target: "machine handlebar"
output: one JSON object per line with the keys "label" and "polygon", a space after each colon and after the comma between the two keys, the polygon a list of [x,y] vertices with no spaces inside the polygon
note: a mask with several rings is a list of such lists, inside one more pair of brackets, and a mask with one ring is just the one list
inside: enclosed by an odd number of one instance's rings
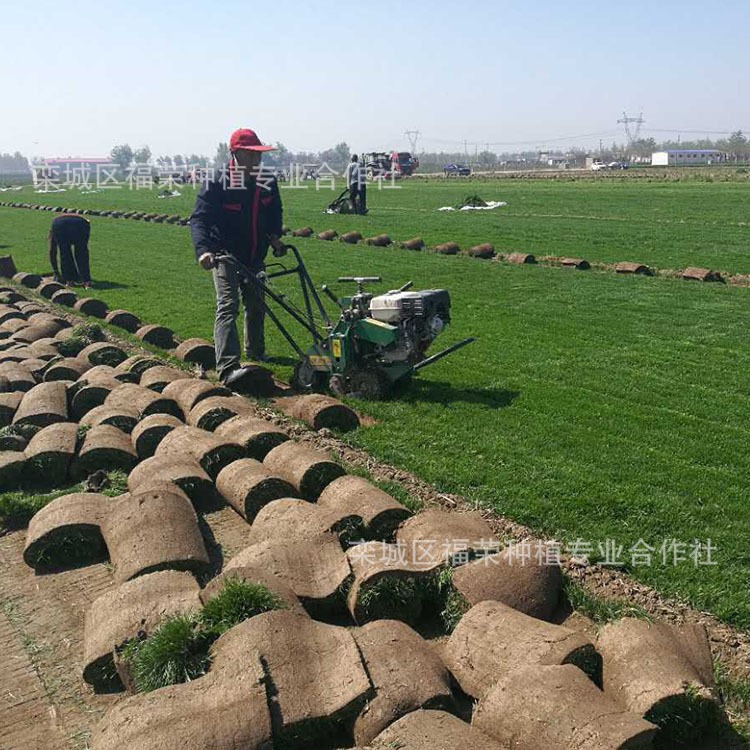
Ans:
{"label": "machine handlebar", "polygon": [[382,278],[378,276],[365,276],[361,277],[348,276],[344,277],[339,277],[337,282],[353,282],[358,284],[367,283],[372,283],[381,282]]}

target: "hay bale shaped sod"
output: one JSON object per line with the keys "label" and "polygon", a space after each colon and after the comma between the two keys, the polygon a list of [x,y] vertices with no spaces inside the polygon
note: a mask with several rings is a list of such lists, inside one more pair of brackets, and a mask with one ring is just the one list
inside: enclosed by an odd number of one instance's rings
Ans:
{"label": "hay bale shaped sod", "polygon": [[376,247],[386,247],[392,244],[391,238],[386,234],[382,234],[371,237],[364,239],[364,244],[369,246]]}
{"label": "hay bale shaped sod", "polygon": [[0,256],[0,276],[8,278],[13,278],[18,273],[12,255]]}
{"label": "hay bale shaped sod", "polygon": [[114,506],[114,499],[95,493],[73,493],[55,499],[36,513],[29,523],[23,555],[26,564],[35,569],[63,568],[101,561],[107,557],[107,548],[100,528]]}
{"label": "hay bale shaped sod", "polygon": [[61,329],[57,324],[51,321],[43,321],[39,322],[33,322],[29,325],[19,330],[11,336],[11,340],[30,344],[36,341],[54,336]]}
{"label": "hay bale shaped sod", "polygon": [[121,469],[127,473],[131,471],[139,460],[132,445],[128,434],[110,424],[97,424],[89,429],[85,435],[72,469],[74,476],[84,478],[99,470],[109,471],[115,469]]}
{"label": "hay bale shaped sod", "polygon": [[393,748],[402,748],[406,750],[462,750],[505,750],[502,746],[475,727],[457,718],[452,714],[437,710],[419,710],[410,712],[387,728],[373,740],[372,746],[373,750],[389,750]]}
{"label": "hay bale shaped sod", "polygon": [[723,280],[722,276],[718,271],[714,271],[706,268],[692,267],[686,267],[680,276],[685,280],[691,280],[703,282],[722,282]]}
{"label": "hay bale shaped sod", "polygon": [[30,427],[40,429],[56,422],[64,422],[68,420],[68,409],[66,384],[60,381],[40,383],[27,391],[23,397],[13,419],[13,424],[22,427]]}
{"label": "hay bale shaped sod", "polygon": [[646,265],[635,262],[618,262],[615,266],[616,273],[621,274],[631,274],[653,276],[654,274],[653,270]]}
{"label": "hay bale shaped sod", "polygon": [[71,422],[61,422],[44,427],[32,437],[25,450],[27,461],[25,469],[27,475],[30,480],[50,486],[58,486],[63,484],[68,477],[70,465],[75,455],[78,439],[78,425]]}
{"label": "hay bale shaped sod", "polygon": [[317,501],[318,506],[338,515],[355,515],[363,518],[365,536],[370,539],[390,541],[393,537],[398,526],[410,516],[411,512],[392,497],[362,477],[350,475],[344,475],[331,482],[322,492]]}
{"label": "hay bale shaped sod", "polygon": [[173,415],[179,419],[183,418],[183,412],[179,405],[165,393],[160,394],[142,386],[130,383],[124,383],[110,393],[105,401],[105,405],[114,408],[126,407],[135,410],[141,418],[153,414],[161,413]]}
{"label": "hay bale shaped sod", "polygon": [[105,318],[105,322],[120,328],[134,334],[142,325],[141,321],[138,317],[126,310],[119,309],[108,312]]}
{"label": "hay bale shaped sod", "polygon": [[28,444],[28,440],[22,435],[13,432],[9,432],[4,434],[0,434],[0,451],[5,451],[24,452]]}
{"label": "hay bale shaped sod", "polygon": [[164,436],[174,429],[183,425],[182,421],[172,415],[162,414],[155,414],[144,418],[132,429],[131,440],[141,461],[154,455],[156,449]]}
{"label": "hay bale shaped sod", "polygon": [[42,281],[42,277],[37,274],[22,272],[18,272],[12,277],[15,282],[32,289],[36,289]]}
{"label": "hay bale shaped sod", "polygon": [[242,446],[229,440],[223,439],[210,432],[189,426],[181,426],[168,433],[162,440],[156,450],[155,457],[168,456],[190,456],[196,460],[213,480],[224,467],[245,456]]}
{"label": "hay bale shaped sod", "polygon": [[359,713],[371,693],[371,685],[352,635],[346,628],[320,623],[293,612],[283,610],[264,613],[240,623],[220,637],[212,647],[213,663],[211,671],[231,677],[240,675],[249,654],[258,652],[275,689],[276,717],[274,728],[274,746],[287,748],[322,747],[340,747],[346,738],[345,726]]}
{"label": "hay bale shaped sod", "polygon": [[108,342],[95,342],[85,347],[78,356],[83,359],[87,360],[93,365],[107,365],[111,367],[115,367],[127,359],[127,355],[123,349],[115,345]]}
{"label": "hay bale shaped sod", "polygon": [[177,380],[183,379],[192,378],[191,374],[175,368],[167,366],[157,366],[147,369],[142,375],[140,381],[140,385],[155,391],[161,393],[168,384]]}
{"label": "hay bale shaped sod", "polygon": [[209,508],[216,499],[217,491],[209,476],[196,460],[188,456],[154,456],[143,461],[130,472],[127,483],[129,491],[134,494],[142,490],[151,488],[154,483],[171,483],[183,491],[196,508]]}
{"label": "hay bale shaped sod", "polygon": [[335,239],[338,235],[338,231],[331,229],[318,233],[317,238],[323,241],[331,241]]}
{"label": "hay bale shaped sod", "polygon": [[7,321],[15,319],[20,320],[26,320],[26,315],[19,306],[15,306],[4,304],[0,304],[0,326],[4,327],[4,325]]}
{"label": "hay bale shaped sod", "polygon": [[171,349],[175,348],[174,334],[172,330],[166,327],[159,325],[152,324],[150,325],[145,325],[138,329],[135,334],[137,338],[147,343],[162,349]]}
{"label": "hay bale shaped sod", "polygon": [[99,372],[96,377],[90,377],[91,371],[87,371],[69,390],[71,407],[71,412],[74,418],[79,420],[92,409],[103,405],[109,394],[122,383],[111,375]]}
{"label": "hay bale shaped sod", "polygon": [[165,569],[186,570],[198,573],[203,573],[210,562],[199,527],[196,514],[192,505],[179,490],[174,492],[159,488],[141,491],[124,496],[117,501],[105,522],[102,529],[114,568],[114,579],[121,582],[147,573]]}
{"label": "hay bale shaped sod", "polygon": [[362,234],[357,231],[351,231],[343,234],[339,237],[339,241],[348,244],[355,244],[359,243],[362,239]]}
{"label": "hay bale shaped sod", "polygon": [[351,570],[337,537],[333,534],[324,534],[313,539],[292,544],[275,544],[267,542],[246,547],[225,564],[225,570],[247,567],[260,567],[285,581],[299,598],[307,611],[314,617],[324,617],[344,614],[342,593],[347,587],[351,579]]}
{"label": "hay bale shaped sod", "polygon": [[295,230],[291,233],[293,237],[299,237],[303,238],[310,237],[313,233],[313,229],[308,226],[300,228]]}
{"label": "hay bale shaped sod", "polygon": [[207,370],[215,368],[215,351],[213,343],[204,339],[196,338],[192,338],[181,342],[175,351],[175,355],[181,360],[190,363],[198,364]]}
{"label": "hay bale shaped sod", "polygon": [[473,698],[480,698],[497,683],[500,676],[517,668],[520,663],[534,666],[572,664],[593,678],[601,679],[601,660],[590,640],[581,633],[528,616],[499,602],[485,601],[471,608],[462,618],[449,638],[444,655],[445,663],[463,690]]}
{"label": "hay bale shaped sod", "polygon": [[20,391],[6,392],[0,394],[0,427],[6,427],[11,425],[16,412],[23,398],[24,393]]}
{"label": "hay bale shaped sod", "polygon": [[130,696],[113,706],[94,729],[92,747],[101,750],[182,750],[202,748],[214,750],[269,750],[272,746],[271,721],[266,692],[266,675],[256,654],[244,654],[241,673],[229,679],[211,672],[202,677],[183,684],[171,685],[152,692]]}
{"label": "hay bale shaped sod", "polygon": [[489,243],[483,243],[471,247],[462,252],[464,254],[470,257],[481,259],[491,259],[496,255],[493,245]]}
{"label": "hay bale shaped sod", "polygon": [[575,269],[576,270],[590,270],[591,267],[589,262],[582,258],[569,258],[568,257],[560,259],[560,264],[562,267]]}
{"label": "hay bale shaped sod", "polygon": [[402,622],[389,620],[370,623],[352,631],[375,692],[354,723],[354,740],[357,745],[364,746],[369,745],[377,735],[407,713],[423,708],[452,710],[453,701],[448,672],[434,648],[412,629]]}
{"label": "hay bale shaped sod", "polygon": [[151,357],[145,357],[141,355],[134,355],[125,360],[115,368],[119,373],[136,375],[139,379],[148,368],[163,365],[161,360]]}
{"label": "hay bale shaped sod", "polygon": [[59,356],[59,353],[55,345],[52,343],[56,339],[51,338],[47,339],[41,339],[34,342],[27,348],[33,357],[47,361],[55,358]]}
{"label": "hay bale shaped sod", "polygon": [[[339,430],[343,432],[351,431],[360,427],[360,420],[355,411],[337,399],[323,394],[310,394],[288,399],[288,406],[283,409],[289,415],[306,423],[315,430],[325,428]],[[283,403],[279,400],[278,405],[284,407]]]}
{"label": "hay bale shaped sod", "polygon": [[6,450],[8,451],[0,451],[0,491],[16,490],[19,485],[23,474],[25,470],[26,457],[24,452],[20,451]]}
{"label": "hay bale shaped sod", "polygon": [[175,381],[166,386],[163,392],[163,396],[173,399],[179,406],[185,416],[202,400],[214,396],[229,396],[233,395],[231,391],[223,386],[217,385],[209,381],[193,378],[189,378]]}
{"label": "hay bale shaped sod", "polygon": [[396,537],[399,544],[406,545],[406,549],[414,549],[418,546],[423,552],[424,559],[446,560],[455,557],[465,561],[478,553],[483,555],[488,548],[498,549],[498,543],[491,529],[479,512],[452,512],[436,509],[430,509],[417,514],[405,521],[398,531]]}
{"label": "hay bale shaped sod", "polygon": [[282,443],[270,451],[263,460],[264,464],[269,472],[283,478],[295,487],[302,498],[311,501],[315,501],[326,486],[335,479],[345,474],[345,470],[338,464],[331,460],[326,453],[301,445],[290,440]]}
{"label": "hay bale shaped sod", "polygon": [[29,326],[29,323],[26,316],[21,317],[12,317],[2,322],[2,329],[10,334],[13,334]]}
{"label": "hay bale shaped sod", "polygon": [[449,242],[443,243],[434,246],[433,251],[438,254],[449,255],[457,255],[460,251],[460,246],[455,242]]}
{"label": "hay bale shaped sod", "polygon": [[513,253],[505,254],[502,259],[506,262],[514,264],[536,264],[536,259],[533,254],[520,252],[515,252]]}
{"label": "hay bale shaped sod", "polygon": [[83,678],[88,684],[105,687],[112,683],[116,673],[113,652],[131,639],[143,634],[147,635],[163,620],[174,615],[196,612],[201,608],[198,585],[190,572],[161,571],[145,575],[119,585],[103,594],[93,601],[86,611],[83,644]]}
{"label": "hay bale shaped sod", "polygon": [[425,246],[424,240],[420,237],[416,237],[400,243],[400,248],[413,251],[421,251]]}
{"label": "hay bale shaped sod", "polygon": [[30,356],[18,363],[20,366],[28,370],[33,377],[38,381],[42,380],[45,373],[49,366],[49,362]]}
{"label": "hay bale shaped sod", "polygon": [[596,644],[604,662],[603,691],[625,709],[651,720],[650,716],[666,718],[670,712],[678,717],[689,712],[689,703],[699,697],[705,700],[712,700],[711,690],[714,686],[711,649],[704,625],[697,624],[675,625],[665,622],[650,622],[644,619],[624,618],[605,625],[599,632]]}
{"label": "hay bale shaped sod", "polygon": [[495,555],[491,555],[455,568],[452,575],[452,586],[465,603],[467,609],[483,601],[497,601],[533,617],[544,620],[550,620],[560,601],[563,580],[560,565],[547,562],[547,551],[543,542],[531,543],[522,558],[516,548],[512,546]]}
{"label": "hay bale shaped sod", "polygon": [[359,624],[379,619],[400,620],[409,624],[415,624],[421,616],[424,602],[428,595],[429,584],[443,567],[442,562],[431,562],[427,565],[416,561],[412,549],[400,550],[397,546],[377,541],[354,545],[346,553],[354,577],[347,599],[347,607],[354,620]]}
{"label": "hay bale shaped sod", "polygon": [[73,304],[73,309],[86,315],[102,319],[106,317],[108,309],[107,305],[103,301],[93,298],[80,298]]}
{"label": "hay bale shaped sod", "polygon": [[292,543],[309,540],[326,533],[335,533],[344,546],[361,537],[362,519],[357,516],[347,516],[343,518],[320,508],[315,504],[301,499],[285,497],[268,502],[257,512],[248,536],[248,543],[254,544],[266,541],[273,543]]}
{"label": "hay bale shaped sod", "polygon": [[5,360],[0,365],[0,375],[8,380],[8,387],[10,391],[25,392],[29,391],[37,385],[37,380],[27,369],[15,362]]}
{"label": "hay bale shaped sod", "polygon": [[472,724],[482,731],[505,744],[509,738],[523,737],[528,747],[549,748],[592,748],[592,750],[621,749],[645,750],[651,746],[657,728],[635,714],[622,710],[601,691],[574,665],[551,666],[519,663],[515,668],[497,675],[498,681],[479,702],[473,715]]}
{"label": "hay bale shaped sod", "polygon": [[77,381],[87,370],[91,369],[92,365],[89,361],[76,356],[77,357],[67,357],[52,363],[47,369],[44,376],[45,382],[62,381]]}
{"label": "hay bale shaped sod", "polygon": [[281,428],[266,420],[250,416],[238,415],[227,420],[216,427],[215,432],[218,436],[241,445],[247,456],[262,461],[273,448],[289,440],[288,434]]}
{"label": "hay bale shaped sod", "polygon": [[187,416],[187,424],[213,432],[222,424],[228,420],[239,415],[253,415],[253,405],[245,398],[238,395],[231,396],[215,396],[204,399],[196,404]]}
{"label": "hay bale shaped sod", "polygon": [[[62,329],[72,327],[70,323],[66,319],[54,314],[51,314],[45,310],[34,310],[28,306],[25,311],[29,315],[28,320],[32,325],[51,324],[56,327],[55,333]],[[49,335],[54,335],[54,333]]]}
{"label": "hay bale shaped sod", "polygon": [[105,425],[111,426],[122,432],[126,435],[129,435],[138,423],[139,415],[133,408],[125,406],[113,407],[104,404],[100,406],[96,406],[85,413],[80,419],[80,423],[81,427],[89,429],[95,427]]}
{"label": "hay bale shaped sod", "polygon": [[235,580],[264,587],[278,598],[286,608],[304,615],[306,613],[297,596],[287,583],[279,577],[260,567],[245,566],[230,569],[222,572],[208,582],[200,592],[201,601],[206,604],[220,594],[224,589],[227,580]]}
{"label": "hay bale shaped sod", "polygon": [[253,523],[259,511],[268,503],[286,497],[295,497],[296,489],[283,479],[268,472],[261,462],[251,458],[246,458],[234,462],[225,467],[216,477],[216,487],[227,503],[249,522]]}

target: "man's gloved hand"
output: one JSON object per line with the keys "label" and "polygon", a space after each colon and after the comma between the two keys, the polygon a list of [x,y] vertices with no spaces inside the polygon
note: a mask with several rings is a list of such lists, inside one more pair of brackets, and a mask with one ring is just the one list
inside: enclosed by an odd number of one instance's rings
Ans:
{"label": "man's gloved hand", "polygon": [[199,265],[205,270],[210,270],[216,267],[215,255],[212,253],[206,252],[201,255],[198,260]]}
{"label": "man's gloved hand", "polygon": [[274,257],[282,257],[286,255],[287,251],[287,246],[282,242],[280,238],[276,237],[270,238],[270,243],[273,248],[273,253]]}

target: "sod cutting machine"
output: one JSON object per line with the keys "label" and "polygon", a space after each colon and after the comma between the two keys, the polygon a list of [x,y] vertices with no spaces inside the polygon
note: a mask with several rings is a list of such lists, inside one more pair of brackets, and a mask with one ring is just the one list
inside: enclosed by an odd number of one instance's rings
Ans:
{"label": "sod cutting machine", "polygon": [[[332,321],[325,309],[296,247],[287,244],[282,251],[273,251],[276,258],[291,252],[295,265],[289,268],[280,262],[268,264],[264,272],[254,274],[232,255],[218,255],[215,261],[233,265],[245,281],[262,291],[266,313],[299,357],[294,369],[292,386],[304,392],[321,392],[328,389],[336,395],[354,395],[373,400],[385,398],[397,388],[407,384],[416,372],[474,341],[472,336],[430,356],[426,355],[427,349],[450,321],[450,296],[447,290],[410,291],[411,281],[400,288],[378,295],[365,291],[365,284],[382,282],[381,277],[339,277],[338,282],[356,284],[356,293],[339,299],[325,284],[320,289],[340,310],[338,320]],[[274,280],[295,275],[300,285],[302,308],[274,286]],[[285,312],[311,337],[311,344],[304,350],[279,316],[279,312],[269,301]]]}

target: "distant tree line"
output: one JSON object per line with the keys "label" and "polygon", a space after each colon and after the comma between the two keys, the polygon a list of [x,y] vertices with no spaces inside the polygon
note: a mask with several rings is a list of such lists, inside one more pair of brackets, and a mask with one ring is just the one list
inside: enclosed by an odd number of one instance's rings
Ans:
{"label": "distant tree line", "polygon": [[17,150],[14,154],[4,153],[0,153],[0,174],[21,174],[30,172],[29,161]]}

